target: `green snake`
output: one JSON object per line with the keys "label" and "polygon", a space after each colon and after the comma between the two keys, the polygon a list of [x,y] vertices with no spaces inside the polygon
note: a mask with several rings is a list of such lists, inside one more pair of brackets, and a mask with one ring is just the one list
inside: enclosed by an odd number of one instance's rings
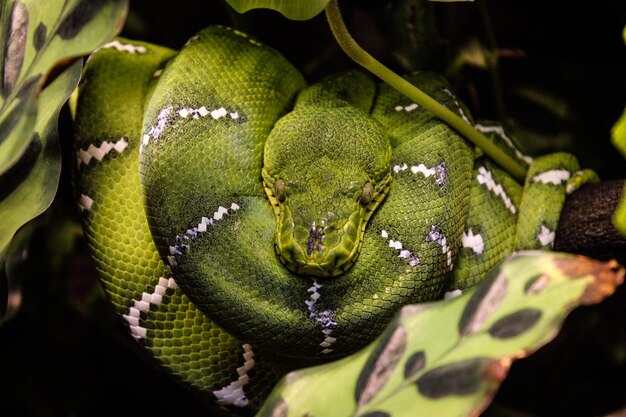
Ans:
{"label": "green snake", "polygon": [[526,182],[521,185],[448,126],[392,88],[357,70],[332,75],[308,86],[300,72],[275,50],[236,30],[216,26],[200,31],[179,52],[148,43],[119,38],[99,49],[88,60],[79,89],[75,115],[76,189],[86,237],[108,296],[132,334],[169,372],[223,406],[254,413],[278,378],[289,370],[351,354],[375,338],[402,305],[437,300],[472,286],[508,254],[519,249],[550,249],[564,200],[580,183],[593,180],[593,172],[581,171],[575,158],[565,152],[531,159],[514,148],[498,124],[475,122],[442,76],[426,72],[411,74],[406,78],[484,132],[529,166]]}

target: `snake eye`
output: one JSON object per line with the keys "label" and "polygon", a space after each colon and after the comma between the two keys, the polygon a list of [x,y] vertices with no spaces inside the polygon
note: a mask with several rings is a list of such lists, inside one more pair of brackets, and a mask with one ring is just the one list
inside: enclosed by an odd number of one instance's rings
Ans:
{"label": "snake eye", "polygon": [[284,181],[279,179],[275,182],[274,187],[274,193],[279,202],[284,202],[286,197],[285,190],[285,186]]}
{"label": "snake eye", "polygon": [[371,182],[368,181],[364,186],[360,200],[361,205],[365,205],[369,204],[373,196],[374,192],[374,188]]}

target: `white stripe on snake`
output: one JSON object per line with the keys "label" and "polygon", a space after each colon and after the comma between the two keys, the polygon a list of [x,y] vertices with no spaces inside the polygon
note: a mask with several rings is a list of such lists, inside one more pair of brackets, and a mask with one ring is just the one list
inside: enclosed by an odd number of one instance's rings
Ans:
{"label": "white stripe on snake", "polygon": [[483,253],[484,247],[484,243],[481,234],[474,234],[471,228],[463,233],[462,240],[462,246],[465,248],[470,248],[475,255],[479,255]]}
{"label": "white stripe on snake", "polygon": [[486,167],[482,166],[477,169],[479,173],[476,178],[481,185],[485,185],[489,191],[493,193],[497,196],[501,198],[507,208],[511,213],[515,214],[517,213],[517,209],[501,185],[496,183],[492,176],[492,174]]}
{"label": "white stripe on snake", "polygon": [[250,379],[248,373],[255,365],[254,355],[251,344],[244,344],[243,346],[244,354],[243,352],[244,363],[241,367],[237,368],[238,379],[232,382],[227,386],[219,390],[213,391],[213,393],[218,400],[217,403],[221,405],[233,405],[237,407],[244,407],[249,403],[243,390],[243,387],[248,384]]}
{"label": "white stripe on snake", "polygon": [[90,144],[86,150],[80,149],[76,152],[77,158],[77,167],[80,168],[81,163],[87,165],[95,158],[99,162],[114,149],[119,155],[127,148],[128,144],[127,138],[123,137],[119,140],[114,142],[112,141],[103,141],[99,147]]}
{"label": "white stripe on snake", "polygon": [[161,304],[162,298],[166,293],[168,289],[176,289],[176,284],[173,278],[169,278],[160,277],[157,286],[156,284],[152,293],[143,292],[139,301],[134,301],[127,315],[123,315],[124,319],[128,322],[131,334],[135,339],[140,340],[146,338],[147,332],[147,328],[140,326],[141,312],[149,312],[151,305],[157,306]]}
{"label": "white stripe on snake", "polygon": [[124,44],[116,40],[106,44],[101,47],[103,49],[110,48],[114,48],[121,52],[127,52],[133,54],[139,53],[140,54],[145,53],[147,49],[143,46],[138,46],[130,44]]}
{"label": "white stripe on snake", "polygon": [[549,170],[537,175],[533,178],[533,182],[539,182],[544,184],[548,184],[559,185],[569,180],[570,176],[570,172],[566,170]]}
{"label": "white stripe on snake", "polygon": [[[77,193],[88,241],[107,291],[133,336],[169,370],[222,405],[258,407],[270,385],[293,364],[348,355],[375,338],[402,305],[433,301],[459,293],[480,281],[488,265],[514,250],[549,246],[565,190],[558,169],[574,172],[580,168],[572,159],[538,157],[532,162],[526,184],[477,161],[475,149],[452,129],[395,90],[357,70],[336,74],[307,87],[303,74],[278,53],[239,33],[223,27],[211,27],[197,34],[178,52],[141,42],[131,46],[124,39],[99,50],[85,65],[89,81],[80,87],[76,109]],[[420,71],[405,78],[469,121],[473,118],[440,75]],[[475,211],[487,218],[508,218],[495,239]],[[231,220],[212,226],[242,206],[255,208],[234,214],[234,226],[221,231]],[[520,211],[532,214],[532,224],[515,224]],[[507,136],[490,126],[491,139],[507,141]],[[127,142],[99,141],[104,131],[109,139],[127,135]],[[167,264],[174,265],[176,283],[168,278]],[[546,186],[531,179],[545,180],[562,186]],[[582,174],[566,183],[586,181]],[[238,368],[236,380],[229,383],[234,368]],[[181,334],[193,341],[182,346]],[[245,351],[242,367],[239,346]],[[119,159],[112,150],[125,151]],[[280,352],[279,359],[265,352]],[[255,380],[248,374],[254,366]]]}
{"label": "white stripe on snake", "polygon": [[[422,164],[410,167],[410,170],[415,174],[420,173],[427,178],[434,175],[436,176],[436,181],[439,185],[441,189],[445,187],[445,181],[447,177],[445,161],[429,168]],[[405,163],[401,165],[395,165],[392,170],[397,173],[409,169],[409,166]]]}

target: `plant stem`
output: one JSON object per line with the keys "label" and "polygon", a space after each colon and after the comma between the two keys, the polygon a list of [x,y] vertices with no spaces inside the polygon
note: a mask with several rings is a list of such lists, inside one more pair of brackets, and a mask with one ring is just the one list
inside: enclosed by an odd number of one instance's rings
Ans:
{"label": "plant stem", "polygon": [[339,45],[349,57],[418,104],[422,106],[480,148],[506,171],[522,182],[526,174],[526,167],[491,142],[488,138],[460,117],[409,82],[385,66],[360,47],[352,37],[346,27],[338,5],[338,0],[330,0],[326,8],[326,13],[329,25]]}

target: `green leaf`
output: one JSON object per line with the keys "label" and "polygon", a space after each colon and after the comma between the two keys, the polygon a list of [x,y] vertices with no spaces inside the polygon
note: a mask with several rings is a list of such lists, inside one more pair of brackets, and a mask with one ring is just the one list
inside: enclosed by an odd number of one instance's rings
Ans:
{"label": "green leaf", "polygon": [[56,128],[58,112],[78,83],[81,63],[72,65],[64,71],[74,59],[86,55],[113,38],[121,29],[128,9],[127,0],[9,0],[2,2],[0,20],[0,58],[2,65],[0,88],[0,219],[0,259],[16,230],[28,221],[42,212],[50,203],[55,194],[61,169]]}
{"label": "green leaf", "polygon": [[0,55],[3,65],[0,102],[0,176],[22,157],[33,138],[31,130],[35,117],[35,110],[34,96],[38,93],[53,67],[63,61],[87,54],[109,40],[119,32],[125,19],[127,7],[127,0],[71,0],[67,1],[33,0],[15,0],[3,2],[0,23],[4,35],[0,44]]}
{"label": "green leaf", "polygon": [[79,80],[82,68],[82,61],[76,61],[40,94],[38,106],[39,110],[37,120],[34,126],[33,140],[23,158],[17,166],[19,170],[11,170],[1,178],[3,185],[2,194],[9,191],[0,201],[0,216],[3,220],[0,224],[0,255],[3,253],[16,231],[24,224],[44,211],[51,203],[56,193],[61,167],[61,157],[58,142],[57,120],[59,111],[74,89]]}
{"label": "green leaf", "polygon": [[257,416],[299,416],[306,415],[343,417],[406,416],[458,416],[479,415],[490,402],[514,360],[526,356],[551,340],[556,334],[567,314],[576,306],[599,302],[614,291],[623,281],[624,269],[614,261],[606,263],[575,255],[542,251],[514,254],[493,270],[479,286],[454,299],[434,303],[405,306],[378,339],[357,353],[333,363],[293,372],[285,376],[276,387]]}
{"label": "green leaf", "polygon": [[[618,121],[617,121],[612,130],[611,134],[613,143],[622,153],[626,158],[626,108]],[[626,197],[623,197],[614,214],[613,220],[616,227],[623,235],[626,235]],[[626,196],[626,189],[623,195]]]}
{"label": "green leaf", "polygon": [[271,9],[279,12],[289,19],[294,20],[309,20],[316,16],[324,10],[329,0],[226,0],[228,4],[232,7],[239,13],[244,13],[250,10],[263,8],[267,9]]}
{"label": "green leaf", "polygon": [[[626,107],[620,118],[613,127],[611,133],[613,143],[619,150],[626,158]],[[624,235],[626,235],[626,188],[623,195],[624,195],[614,215],[613,221],[617,229]],[[626,44],[626,27],[623,28],[623,35],[624,41]]]}

